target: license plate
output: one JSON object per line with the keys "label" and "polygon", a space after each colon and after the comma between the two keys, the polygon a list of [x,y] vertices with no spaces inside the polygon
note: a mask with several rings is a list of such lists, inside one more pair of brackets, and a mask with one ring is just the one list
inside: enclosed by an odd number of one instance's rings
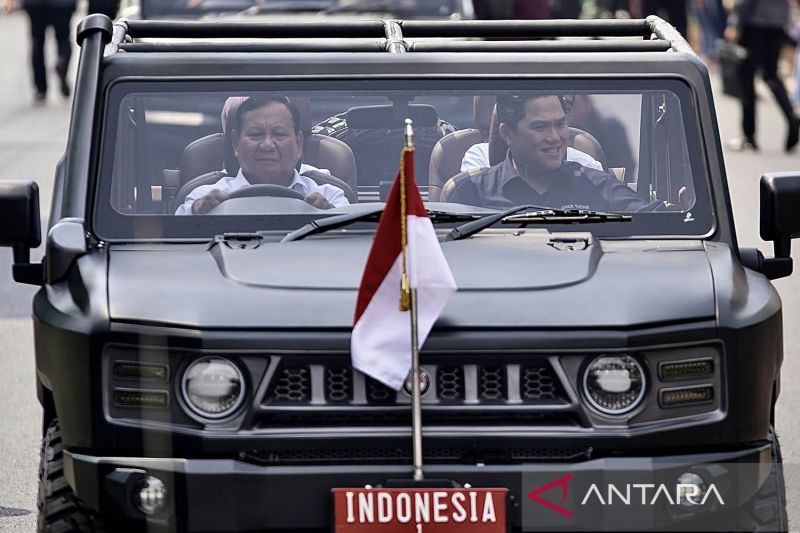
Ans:
{"label": "license plate", "polygon": [[333,488],[332,492],[334,500],[334,533],[404,533],[506,533],[506,500],[508,488]]}

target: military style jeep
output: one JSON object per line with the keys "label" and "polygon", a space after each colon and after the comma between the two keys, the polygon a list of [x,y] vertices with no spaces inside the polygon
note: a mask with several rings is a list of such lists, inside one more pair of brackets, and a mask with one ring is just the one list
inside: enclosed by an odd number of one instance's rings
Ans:
{"label": "military style jeep", "polygon": [[[98,15],[83,20],[78,32],[81,55],[67,149],[57,169],[43,262],[33,263],[29,251],[41,242],[36,183],[0,180],[0,245],[13,247],[15,280],[42,286],[33,303],[38,394],[44,412],[39,524],[42,531],[142,528],[194,531],[334,531],[678,530],[787,531],[780,449],[773,425],[782,358],[781,302],[769,280],[791,274],[790,240],[800,234],[800,174],[772,174],[761,177],[761,237],[774,243],[774,258],[737,245],[707,69],[678,33],[658,18],[623,21],[373,21],[220,23],[110,20]],[[421,351],[424,480],[411,480],[410,397],[351,369],[350,342],[356,293],[386,193],[397,170],[407,116],[416,126],[415,176],[458,287]]]}

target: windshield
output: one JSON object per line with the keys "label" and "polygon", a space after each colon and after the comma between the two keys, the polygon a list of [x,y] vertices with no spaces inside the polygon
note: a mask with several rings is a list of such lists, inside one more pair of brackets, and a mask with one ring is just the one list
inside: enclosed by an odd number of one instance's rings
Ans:
{"label": "windshield", "polygon": [[249,15],[270,14],[335,13],[339,12],[351,15],[359,13],[389,15],[408,19],[423,18],[450,18],[454,16],[460,17],[465,15],[461,0],[268,0],[141,0],[141,13],[143,18],[167,18],[172,17],[189,18],[209,16],[217,14],[236,14]]}
{"label": "windshield", "polygon": [[[450,214],[483,216],[521,205],[630,214],[627,223],[598,223],[588,228],[604,236],[704,236],[714,228],[707,179],[695,122],[684,110],[689,108],[689,89],[675,80],[580,81],[555,83],[450,81],[438,88],[427,82],[364,81],[291,84],[271,83],[263,87],[193,82],[121,83],[112,89],[96,205],[95,232],[108,239],[155,238],[208,238],[228,232],[292,231],[320,217],[373,210],[385,199],[398,168],[404,137],[404,120],[411,117],[415,132],[415,178],[429,209]],[[585,225],[566,228],[585,232]]]}

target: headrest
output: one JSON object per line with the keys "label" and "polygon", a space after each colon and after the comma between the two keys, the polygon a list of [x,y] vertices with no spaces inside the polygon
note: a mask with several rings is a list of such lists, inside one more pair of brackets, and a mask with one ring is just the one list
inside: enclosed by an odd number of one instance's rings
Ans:
{"label": "headrest", "polygon": [[436,127],[438,123],[438,113],[432,105],[426,104],[410,104],[407,108],[403,106],[384,105],[353,107],[346,112],[345,117],[348,129],[399,129],[404,128],[404,118],[412,118],[415,128],[428,127]]}
{"label": "headrest", "polygon": [[474,127],[486,133],[490,130],[492,117],[496,103],[496,96],[483,95],[485,96],[474,96],[473,111]]}

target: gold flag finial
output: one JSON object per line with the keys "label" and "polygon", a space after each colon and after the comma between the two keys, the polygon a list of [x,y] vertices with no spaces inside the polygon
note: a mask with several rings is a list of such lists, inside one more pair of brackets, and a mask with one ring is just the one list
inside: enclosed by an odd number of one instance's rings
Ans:
{"label": "gold flag finial", "polygon": [[406,146],[402,149],[399,175],[400,183],[400,200],[401,234],[402,267],[399,308],[402,311],[409,311],[411,307],[411,290],[409,277],[407,273],[407,200],[406,177],[406,153],[410,151],[413,152],[414,148],[412,120],[409,118],[405,118],[405,142]]}

